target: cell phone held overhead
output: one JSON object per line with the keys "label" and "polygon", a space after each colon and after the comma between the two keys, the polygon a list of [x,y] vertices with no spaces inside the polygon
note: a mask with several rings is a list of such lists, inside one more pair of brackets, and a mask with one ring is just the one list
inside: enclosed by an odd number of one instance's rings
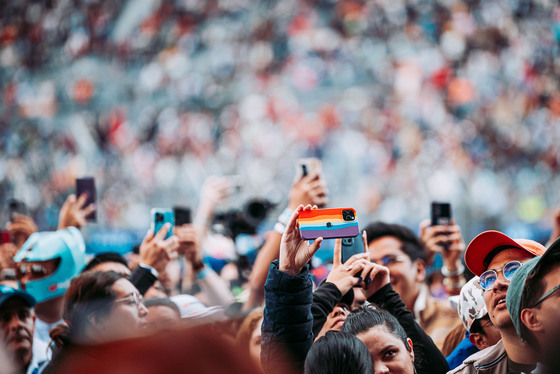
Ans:
{"label": "cell phone held overhead", "polygon": [[[79,198],[83,193],[87,196],[84,208],[93,203],[94,204],[96,200],[96,192],[95,179],[92,177],[86,177],[82,178],[76,178],[76,197]],[[86,216],[87,221],[90,221],[96,222],[97,218],[96,210],[95,210]]]}
{"label": "cell phone held overhead", "polygon": [[452,214],[451,213],[451,204],[446,202],[432,202],[431,207],[431,226],[444,225],[451,225]]}
{"label": "cell phone held overhead", "polygon": [[153,208],[151,212],[152,220],[151,224],[151,228],[155,236],[159,231],[166,223],[170,223],[170,227],[164,238],[165,240],[173,235],[173,228],[175,219],[173,210],[169,209],[157,208]]}
{"label": "cell phone held overhead", "polygon": [[334,208],[330,209],[317,209],[300,211],[298,217],[298,226],[301,238],[307,240],[314,240],[320,237],[324,239],[354,237],[359,235],[359,230],[357,214],[355,209],[351,208]]}

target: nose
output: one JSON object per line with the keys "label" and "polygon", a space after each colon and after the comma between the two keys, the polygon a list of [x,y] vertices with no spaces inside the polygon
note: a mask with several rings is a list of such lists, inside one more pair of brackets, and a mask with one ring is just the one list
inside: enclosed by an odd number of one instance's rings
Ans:
{"label": "nose", "polygon": [[148,309],[147,308],[144,304],[145,303],[140,303],[138,309],[139,316],[142,318],[144,318],[146,317],[148,313]]}
{"label": "nose", "polygon": [[385,374],[390,372],[388,367],[383,362],[379,361],[378,362],[374,362],[374,373],[377,374]]}
{"label": "nose", "polygon": [[21,324],[21,322],[17,314],[18,313],[13,313],[10,317],[9,322],[8,320],[7,326],[9,330],[16,330],[20,328]]}
{"label": "nose", "polygon": [[493,287],[494,292],[507,290],[509,285],[510,281],[505,278],[503,274],[503,272],[499,272],[499,273]]}
{"label": "nose", "polygon": [[346,316],[350,313],[349,312],[346,308],[339,306],[335,306],[335,307],[333,310],[333,317],[342,316],[340,315]]}

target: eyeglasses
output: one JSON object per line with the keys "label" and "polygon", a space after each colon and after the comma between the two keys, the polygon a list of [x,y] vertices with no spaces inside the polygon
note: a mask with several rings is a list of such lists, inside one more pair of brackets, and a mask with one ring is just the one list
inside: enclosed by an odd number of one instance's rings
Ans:
{"label": "eyeglasses", "polygon": [[140,305],[144,305],[144,300],[142,296],[140,294],[136,293],[132,293],[126,297],[119,299],[115,300],[116,303],[123,302],[127,303],[130,305],[136,305],[137,308],[140,308]]}
{"label": "eyeglasses", "polygon": [[536,302],[531,308],[533,308],[540,304],[541,303],[553,294],[560,289],[560,285],[557,285],[557,286],[553,288],[542,296]]}
{"label": "eyeglasses", "polygon": [[408,257],[404,255],[388,255],[384,256],[380,259],[375,259],[371,260],[372,262],[385,266],[390,266],[397,263],[405,261]]}
{"label": "eyeglasses", "polygon": [[512,261],[506,264],[505,264],[503,268],[499,270],[488,270],[482,273],[479,279],[479,283],[484,290],[490,290],[494,285],[498,277],[498,272],[502,272],[503,275],[506,280],[511,281],[515,272],[518,270],[522,263],[518,261]]}

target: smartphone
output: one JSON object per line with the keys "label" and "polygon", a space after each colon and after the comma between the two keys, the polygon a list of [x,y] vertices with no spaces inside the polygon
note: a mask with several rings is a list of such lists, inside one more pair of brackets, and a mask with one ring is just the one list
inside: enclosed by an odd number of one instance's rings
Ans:
{"label": "smartphone", "polygon": [[[86,202],[83,207],[87,207],[90,203],[95,203],[96,199],[96,194],[95,179],[92,177],[86,177],[82,178],[76,178],[76,197],[78,198],[83,194],[87,194]],[[96,221],[97,219],[96,210],[95,210],[86,216],[87,221]]]}
{"label": "smartphone", "polygon": [[352,256],[356,254],[363,253],[365,252],[362,234],[358,234],[358,235],[354,237],[342,238],[341,255],[341,260],[343,264]]}
{"label": "smartphone", "polygon": [[192,222],[192,216],[191,209],[186,207],[176,206],[174,208],[173,206],[174,218],[174,222],[175,226],[180,226],[186,224],[191,224]]}
{"label": "smartphone", "polygon": [[[352,256],[356,254],[363,253],[365,252],[362,234],[358,234],[357,236],[353,237],[346,238],[342,238],[341,253],[341,263],[343,264]],[[361,277],[361,271],[354,276],[358,278]],[[358,284],[357,287],[361,287]]]}
{"label": "smartphone", "polygon": [[451,225],[451,217],[452,219],[451,210],[451,204],[446,202],[432,202],[431,207],[431,226],[442,225]]}
{"label": "smartphone", "polygon": [[170,223],[171,226],[164,239],[170,238],[173,234],[173,227],[175,219],[173,210],[168,209],[156,208],[151,209],[152,222],[151,227],[155,235],[166,223]]}
{"label": "smartphone", "polygon": [[8,206],[9,210],[9,217],[10,221],[14,220],[15,213],[24,215],[28,215],[26,204],[16,199],[10,199]]}
{"label": "smartphone", "polygon": [[313,240],[321,237],[325,239],[334,238],[339,238],[354,237],[359,235],[358,219],[355,208],[334,208],[332,209],[317,209],[299,212],[298,223],[301,238],[307,240]]}
{"label": "smartphone", "polygon": [[8,230],[1,230],[0,237],[1,242],[0,244],[10,243],[11,241],[10,234]]}
{"label": "smartphone", "polygon": [[300,179],[317,170],[321,171],[322,165],[321,161],[317,158],[302,158],[297,161],[296,171],[297,179]]}

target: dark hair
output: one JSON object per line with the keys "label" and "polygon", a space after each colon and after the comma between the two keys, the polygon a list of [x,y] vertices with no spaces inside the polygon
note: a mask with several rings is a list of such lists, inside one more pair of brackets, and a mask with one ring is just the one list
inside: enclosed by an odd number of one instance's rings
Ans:
{"label": "dark hair", "polygon": [[350,333],[338,331],[328,331],[325,335],[317,340],[311,347],[307,355],[304,366],[304,374],[336,374],[340,373],[355,374],[369,374],[374,372],[374,365],[372,359],[368,350],[364,343]]}
{"label": "dark hair", "polygon": [[92,259],[88,263],[80,273],[83,273],[92,269],[96,266],[102,263],[109,262],[114,262],[122,264],[128,268],[128,263],[120,254],[113,252],[102,253],[97,255]]}
{"label": "dark hair", "polygon": [[342,327],[341,331],[347,332],[356,335],[367,331],[376,326],[384,326],[394,336],[402,341],[406,348],[410,350],[411,348],[407,340],[407,336],[403,328],[395,317],[386,311],[370,304],[358,307],[349,314]]}
{"label": "dark hair", "polygon": [[475,319],[471,325],[470,331],[471,335],[473,333],[478,333],[483,335],[486,336],[486,333],[482,326],[482,321],[486,322],[490,320],[490,318],[488,314],[487,314],[482,317],[478,319]]}
{"label": "dark hair", "polygon": [[147,299],[144,301],[144,305],[148,308],[156,306],[162,306],[167,307],[173,310],[181,318],[181,314],[179,309],[176,303],[174,303],[171,299],[167,298],[150,298],[152,299]]}
{"label": "dark hair", "polygon": [[[545,285],[542,279],[554,268],[560,264],[560,252],[556,251],[547,255],[546,261],[539,260],[537,264],[531,273],[527,278],[522,292],[520,304],[520,312],[524,309],[533,307],[539,298],[543,296],[545,292],[550,291],[545,289]],[[538,342],[534,337],[530,330],[521,322],[521,338],[530,344],[538,347]],[[540,309],[540,304],[535,307]]]}
{"label": "dark hair", "polygon": [[50,335],[56,346],[60,349],[65,346],[86,338],[86,330],[91,324],[90,318],[102,319],[111,313],[113,303],[116,298],[116,294],[112,289],[113,285],[120,279],[124,278],[123,275],[113,271],[105,272],[88,272],[81,274],[71,281],[70,285],[64,296],[63,322],[51,330]]}
{"label": "dark hair", "polygon": [[420,259],[421,260],[426,261],[426,253],[424,243],[407,227],[397,224],[391,224],[377,221],[369,224],[365,228],[367,235],[367,240],[370,242],[381,237],[390,236],[394,237],[401,241],[401,250],[413,261]]}

